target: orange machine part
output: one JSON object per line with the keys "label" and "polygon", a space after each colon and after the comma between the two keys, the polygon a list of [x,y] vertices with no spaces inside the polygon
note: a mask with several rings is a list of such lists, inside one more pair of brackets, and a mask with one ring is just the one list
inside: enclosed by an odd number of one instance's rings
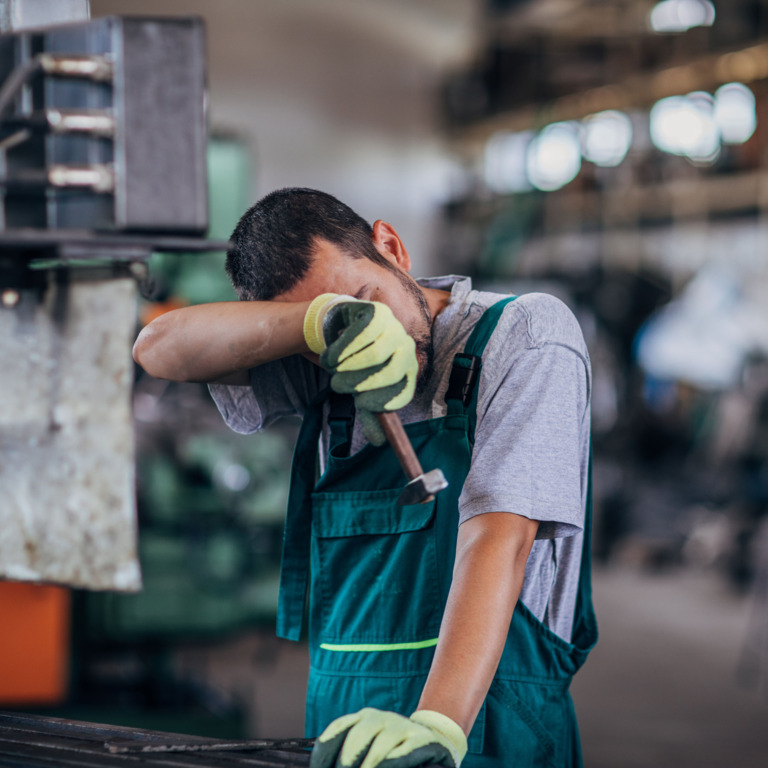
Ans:
{"label": "orange machine part", "polygon": [[8,582],[0,582],[0,701],[0,705],[43,705],[60,703],[66,697],[69,647],[70,592],[59,587]]}

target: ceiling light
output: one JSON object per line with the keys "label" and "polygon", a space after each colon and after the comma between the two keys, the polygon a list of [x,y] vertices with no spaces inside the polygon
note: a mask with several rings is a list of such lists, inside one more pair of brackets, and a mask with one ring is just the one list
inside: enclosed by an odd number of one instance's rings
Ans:
{"label": "ceiling light", "polygon": [[631,146],[633,134],[632,123],[627,115],[619,111],[609,110],[587,117],[582,123],[582,151],[585,158],[599,166],[614,167],[620,164],[624,159]]}
{"label": "ceiling light", "polygon": [[729,144],[741,144],[745,142],[753,135],[756,128],[757,120],[755,98],[754,94],[746,85],[739,83],[728,83],[717,90],[714,97],[714,117],[722,137],[723,142]]}
{"label": "ceiling light", "polygon": [[656,147],[668,153],[685,156],[697,162],[713,162],[719,154],[720,144],[720,133],[714,117],[714,99],[706,92],[695,92],[687,95],[665,98],[656,103],[650,113],[650,128],[651,140]]}
{"label": "ceiling light", "polygon": [[531,185],[526,174],[526,154],[529,146],[534,136],[534,132],[527,131],[518,133],[502,132],[493,135],[486,144],[484,158],[484,176],[487,187],[500,194],[530,190]]}
{"label": "ceiling light", "polygon": [[537,188],[546,191],[552,191],[560,188],[574,179],[578,174],[581,167],[581,147],[578,123],[562,122],[550,125],[543,129],[529,145],[526,158],[526,168],[529,181]]}
{"label": "ceiling light", "polygon": [[683,32],[694,27],[705,26],[712,26],[715,19],[715,8],[710,0],[665,0],[658,3],[652,10],[650,16],[650,24],[652,29],[657,32]]}

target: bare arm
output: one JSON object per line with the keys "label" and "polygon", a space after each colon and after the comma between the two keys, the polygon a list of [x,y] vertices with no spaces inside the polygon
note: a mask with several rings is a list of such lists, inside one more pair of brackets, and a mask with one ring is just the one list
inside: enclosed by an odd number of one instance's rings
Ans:
{"label": "bare arm", "polygon": [[508,632],[513,611],[520,594],[525,573],[525,567],[539,524],[522,516],[503,512],[478,515],[460,525],[453,579],[441,627],[435,656],[418,708],[438,711],[453,719],[468,734],[473,725],[497,668]]}
{"label": "bare arm", "polygon": [[305,354],[311,359],[315,359],[304,341],[302,325],[309,302],[244,302],[235,301],[199,305],[175,310],[159,317],[142,330],[133,347],[133,358],[152,376],[163,379],[192,382],[226,381],[230,383],[247,383],[247,370],[263,363],[295,354]]}

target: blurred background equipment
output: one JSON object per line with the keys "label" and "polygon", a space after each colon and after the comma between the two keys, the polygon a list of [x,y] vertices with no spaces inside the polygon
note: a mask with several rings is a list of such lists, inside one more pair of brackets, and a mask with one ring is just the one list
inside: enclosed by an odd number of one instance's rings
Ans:
{"label": "blurred background equipment", "polygon": [[660,2],[493,3],[493,25],[472,64],[446,78],[443,115],[467,176],[463,191],[445,205],[438,254],[456,271],[469,271],[479,284],[539,287],[556,292],[576,311],[589,337],[595,376],[593,402],[598,508],[596,551],[604,560],[627,559],[653,565],[717,563],[733,587],[747,590],[756,566],[757,549],[749,545],[765,517],[764,473],[753,470],[767,460],[743,421],[739,448],[733,440],[734,398],[750,400],[752,413],[764,396],[746,383],[768,345],[768,278],[764,216],[766,79],[768,75],[768,6],[759,0],[714,3],[702,0],[668,0]]}

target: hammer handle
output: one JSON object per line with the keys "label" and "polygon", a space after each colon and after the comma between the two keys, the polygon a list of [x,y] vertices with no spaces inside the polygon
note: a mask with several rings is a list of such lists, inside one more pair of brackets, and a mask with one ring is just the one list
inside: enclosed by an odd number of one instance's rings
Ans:
{"label": "hammer handle", "polygon": [[395,453],[408,480],[410,481],[423,474],[423,470],[397,413],[393,412],[376,413],[380,425]]}

